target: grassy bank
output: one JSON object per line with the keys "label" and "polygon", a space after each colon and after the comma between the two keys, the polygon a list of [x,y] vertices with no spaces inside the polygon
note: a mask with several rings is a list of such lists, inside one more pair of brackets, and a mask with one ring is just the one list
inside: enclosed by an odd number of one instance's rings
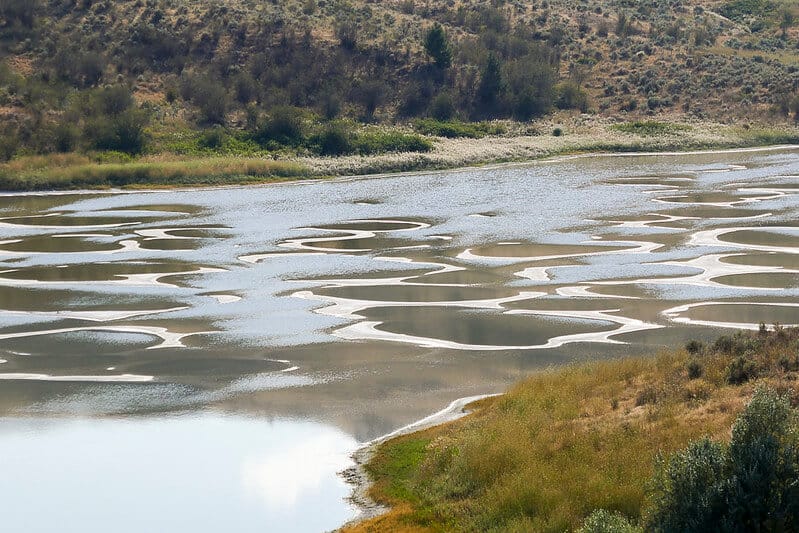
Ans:
{"label": "grassy bank", "polygon": [[417,124],[417,133],[409,134],[407,129],[390,130],[370,128],[339,138],[337,131],[331,129],[330,137],[313,142],[325,142],[338,149],[345,147],[340,156],[315,155],[302,147],[276,145],[274,150],[257,149],[237,141],[234,136],[221,133],[213,143],[200,134],[176,141],[164,136],[158,138],[158,151],[134,158],[117,152],[76,153],[18,157],[0,166],[0,190],[36,190],[121,187],[168,187],[247,184],[310,178],[458,168],[467,166],[524,161],[566,154],[601,152],[653,152],[752,147],[769,145],[799,143],[799,129],[791,127],[734,126],[708,122],[683,123],[650,121],[621,123],[595,117],[564,115],[559,120],[535,123],[469,123],[425,121]]}
{"label": "grassy bank", "polygon": [[146,158],[124,161],[105,161],[76,154],[60,154],[56,155],[23,157],[0,166],[0,189],[15,191],[55,189],[85,189],[119,187],[222,185],[252,183],[291,179],[307,178],[310,174],[307,168],[298,163],[257,158],[223,157],[214,156],[202,158],[171,160],[167,158]]}
{"label": "grassy bank", "polygon": [[393,508],[388,514],[350,527],[347,531],[575,531],[593,511],[601,509],[620,513],[633,522],[645,522],[652,500],[652,480],[658,455],[671,453],[702,437],[723,442],[730,440],[730,429],[757,387],[765,385],[790,394],[795,405],[797,396],[799,330],[777,328],[773,331],[742,333],[718,339],[713,345],[689,344],[686,348],[648,357],[570,366],[536,374],[503,395],[477,402],[474,413],[453,423],[393,439],[380,445],[366,468],[373,482],[369,493],[374,500]]}

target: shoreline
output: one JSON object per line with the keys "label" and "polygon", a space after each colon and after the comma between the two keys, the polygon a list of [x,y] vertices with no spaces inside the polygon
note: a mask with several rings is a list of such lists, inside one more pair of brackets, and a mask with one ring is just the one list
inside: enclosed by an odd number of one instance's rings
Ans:
{"label": "shoreline", "polygon": [[391,508],[374,501],[368,494],[372,481],[366,469],[366,465],[371,461],[378,446],[387,441],[400,436],[410,434],[454,421],[468,415],[471,411],[467,409],[468,405],[484,399],[503,395],[505,393],[494,393],[463,397],[453,400],[448,406],[430,415],[362,444],[351,456],[355,464],[338,474],[353,487],[349,500],[359,508],[360,512],[357,516],[340,526],[337,530],[353,526],[364,521],[386,514]]}
{"label": "shoreline", "polygon": [[[498,399],[477,405],[468,421],[457,421],[472,398],[459,399],[440,413],[462,409],[453,423],[425,424],[437,417],[433,415],[376,440],[380,443],[356,452],[369,470],[360,481],[382,505],[358,516],[336,530],[349,533],[389,530],[394,531],[484,530],[487,523],[499,530],[550,531],[576,531],[598,510],[616,513],[636,528],[624,531],[642,531],[650,505],[649,497],[659,457],[668,456],[705,439],[721,444],[730,442],[731,428],[754,394],[763,388],[795,395],[799,359],[774,364],[775,358],[799,341],[799,328],[774,328],[719,337],[715,342],[697,342],[652,354],[609,360],[581,362],[531,373],[507,389]],[[749,350],[747,373],[736,373],[738,356],[744,349]]]}
{"label": "shoreline", "polygon": [[[393,177],[427,175],[438,175],[446,173],[462,173],[483,170],[497,170],[522,167],[540,164],[549,164],[578,159],[606,157],[673,157],[689,155],[731,154],[755,152],[764,152],[799,149],[799,142],[756,145],[728,146],[722,143],[718,147],[698,148],[688,146],[683,150],[663,149],[665,150],[636,151],[578,150],[514,160],[501,160],[487,159],[482,162],[475,162],[449,167],[389,171],[322,176],[274,178],[226,184],[162,184],[148,186],[135,184],[119,187],[106,186],[95,188],[62,188],[0,189],[0,197],[21,196],[68,195],[93,194],[125,194],[193,191],[233,190],[257,187],[292,186],[300,184],[313,185],[321,183],[357,181]],[[390,154],[398,156],[414,156],[419,154],[407,153],[405,154]],[[481,141],[492,140],[489,136]]]}

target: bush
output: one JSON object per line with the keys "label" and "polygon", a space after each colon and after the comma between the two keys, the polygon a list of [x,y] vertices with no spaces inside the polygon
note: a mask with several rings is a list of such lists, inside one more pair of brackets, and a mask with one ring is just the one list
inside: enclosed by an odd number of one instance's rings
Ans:
{"label": "bush", "polygon": [[626,517],[619,513],[601,509],[593,512],[586,518],[582,526],[577,533],[636,533],[644,531],[639,527],[633,525]]}
{"label": "bush", "polygon": [[558,127],[557,127],[553,129],[552,135],[556,137],[559,137],[563,135],[563,131],[562,128]]}
{"label": "bush", "polygon": [[685,348],[688,353],[692,355],[696,355],[704,350],[704,345],[701,341],[695,340],[691,340],[686,344]]}
{"label": "bush", "polygon": [[428,140],[418,135],[395,132],[373,132],[360,134],[355,141],[355,150],[362,155],[366,155],[390,152],[429,152],[432,148],[432,143]]}
{"label": "bush", "polygon": [[726,373],[727,382],[735,385],[744,383],[757,376],[757,367],[754,361],[744,355],[742,355],[737,357],[727,366]]}
{"label": "bush", "polygon": [[657,403],[658,397],[658,391],[653,387],[649,386],[637,392],[635,403],[636,406],[640,406],[649,404],[653,404]]}
{"label": "bush", "polygon": [[345,124],[338,122],[334,122],[325,126],[322,132],[312,139],[312,143],[318,147],[317,149],[320,154],[329,156],[350,154],[354,151],[352,139],[353,135],[349,128]]}
{"label": "bush", "polygon": [[84,134],[90,141],[93,148],[101,150],[112,150],[134,154],[141,153],[146,143],[146,137],[144,129],[149,119],[148,115],[143,111],[135,109],[130,109],[114,117],[104,116],[99,116],[86,123]]}
{"label": "bush", "polygon": [[214,150],[221,148],[225,142],[226,134],[223,128],[217,127],[206,131],[201,135],[198,141],[199,146],[203,148]]}
{"label": "bush", "polygon": [[653,532],[748,531],[795,531],[799,526],[799,427],[796,421],[796,413],[790,406],[789,398],[769,389],[759,388],[734,425],[729,446],[704,439],[693,443],[667,460],[659,459],[653,483],[653,491],[646,517],[646,529]]}
{"label": "bush", "polygon": [[430,106],[430,115],[435,119],[441,121],[448,121],[452,119],[455,114],[455,107],[450,95],[446,93],[441,93],[434,98]]}
{"label": "bush", "polygon": [[651,121],[635,121],[626,123],[613,125],[611,128],[617,131],[645,136],[651,136],[676,133],[688,129],[688,126],[663,122]]}
{"label": "bush", "polygon": [[505,133],[505,129],[501,126],[485,122],[470,123],[450,120],[445,121],[429,118],[427,119],[421,119],[414,122],[414,128],[419,132],[426,135],[451,138],[480,138],[490,135],[499,135]]}
{"label": "bush", "polygon": [[262,123],[258,128],[253,137],[255,141],[262,145],[265,145],[271,142],[286,146],[299,146],[305,141],[305,134],[302,113],[299,109],[288,107],[279,107],[272,110],[267,120]]}
{"label": "bush", "polygon": [[703,373],[703,369],[702,364],[695,360],[690,360],[687,366],[688,375],[689,379],[696,379],[701,377]]}
{"label": "bush", "polygon": [[576,83],[571,81],[567,81],[559,84],[555,87],[556,94],[555,105],[560,109],[577,109],[583,112],[588,112],[588,97],[586,92]]}

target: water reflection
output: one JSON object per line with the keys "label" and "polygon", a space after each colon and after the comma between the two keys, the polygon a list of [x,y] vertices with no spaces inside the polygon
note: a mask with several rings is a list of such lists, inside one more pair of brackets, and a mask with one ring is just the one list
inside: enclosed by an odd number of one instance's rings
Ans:
{"label": "water reflection", "polygon": [[114,531],[119,532],[163,531],[322,531],[332,529],[356,515],[357,511],[343,502],[350,488],[335,474],[351,464],[349,454],[357,447],[354,439],[341,431],[322,424],[301,421],[253,419],[208,412],[193,415],[161,418],[92,419],[69,420],[49,419],[0,419],[0,455],[3,459],[3,486],[14,490],[3,490],[3,529],[7,531],[48,532]]}

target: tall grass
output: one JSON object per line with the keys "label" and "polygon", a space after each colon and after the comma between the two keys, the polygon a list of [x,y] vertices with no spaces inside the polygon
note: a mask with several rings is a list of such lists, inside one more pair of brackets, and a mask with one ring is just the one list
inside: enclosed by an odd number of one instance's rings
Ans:
{"label": "tall grass", "polygon": [[[647,502],[647,491],[659,453],[670,453],[705,435],[716,440],[728,440],[730,426],[758,382],[767,382],[779,388],[794,387],[798,369],[799,330],[776,329],[772,332],[744,334],[725,338],[712,346],[673,351],[653,357],[581,365],[541,372],[519,384],[500,397],[483,401],[475,414],[448,425],[395,439],[381,445],[368,468],[375,481],[371,494],[377,500],[397,507],[382,520],[380,529],[402,531],[408,528],[435,531],[574,531],[596,508],[616,512],[638,521]],[[740,385],[731,378],[733,362],[742,356],[751,360],[753,370]],[[372,526],[368,521],[353,530],[369,531]]]}
{"label": "tall grass", "polygon": [[184,160],[144,160],[122,163],[108,163],[92,161],[88,157],[71,154],[19,158],[0,166],[0,190],[26,190],[117,187],[137,185],[154,186],[243,183],[273,179],[299,178],[306,177],[310,174],[306,168],[296,163],[253,158],[218,157]]}

